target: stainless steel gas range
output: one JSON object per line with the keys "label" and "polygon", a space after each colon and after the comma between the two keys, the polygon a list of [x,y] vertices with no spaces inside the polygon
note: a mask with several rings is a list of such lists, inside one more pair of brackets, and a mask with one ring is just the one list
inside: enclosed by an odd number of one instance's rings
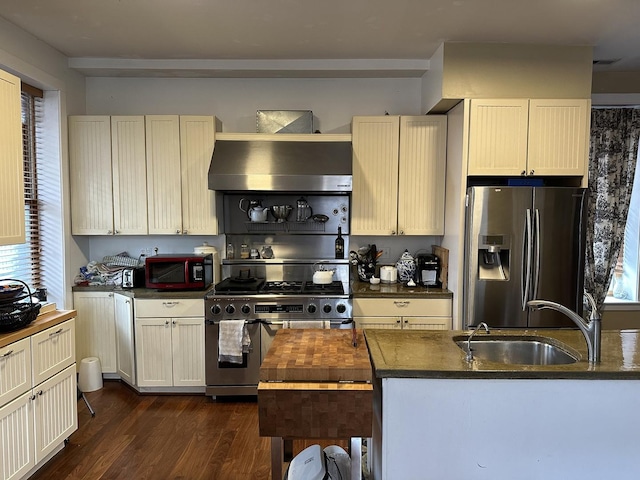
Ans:
{"label": "stainless steel gas range", "polygon": [[[352,306],[346,284],[337,280],[325,285],[316,285],[312,281],[296,280],[266,281],[262,278],[246,277],[229,277],[221,282],[205,297],[206,389],[206,394],[213,396],[236,395],[257,395],[260,365],[277,331],[281,328],[352,328]],[[220,323],[231,320],[243,320],[251,340],[249,351],[243,354],[242,363],[221,362],[218,357]]]}

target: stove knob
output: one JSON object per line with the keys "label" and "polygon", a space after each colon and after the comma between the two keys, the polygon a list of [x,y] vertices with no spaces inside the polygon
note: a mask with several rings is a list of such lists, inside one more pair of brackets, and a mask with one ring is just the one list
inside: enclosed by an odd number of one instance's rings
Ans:
{"label": "stove knob", "polygon": [[309,304],[307,307],[307,312],[311,314],[312,314],[316,313],[317,309],[317,308],[315,304]]}
{"label": "stove knob", "polygon": [[330,313],[332,309],[331,305],[327,304],[323,306],[323,309],[324,313]]}
{"label": "stove knob", "polygon": [[246,315],[250,313],[251,311],[251,309],[249,305],[246,304],[241,307],[241,309],[242,313]]}
{"label": "stove knob", "polygon": [[337,312],[341,314],[345,313],[346,311],[346,306],[343,304],[338,304],[336,308]]}
{"label": "stove knob", "polygon": [[216,304],[211,307],[210,310],[213,315],[218,315],[220,314],[222,310],[220,306],[221,305]]}
{"label": "stove knob", "polygon": [[233,314],[235,313],[235,309],[234,305],[230,304],[225,307],[225,312],[228,314]]}

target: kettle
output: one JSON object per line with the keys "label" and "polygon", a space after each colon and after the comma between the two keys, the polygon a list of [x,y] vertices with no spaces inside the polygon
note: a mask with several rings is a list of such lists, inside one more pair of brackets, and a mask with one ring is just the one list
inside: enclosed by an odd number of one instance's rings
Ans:
{"label": "kettle", "polygon": [[303,222],[310,218],[313,214],[312,210],[309,204],[304,197],[297,200],[296,207],[296,221]]}
{"label": "kettle", "polygon": [[253,222],[263,222],[267,221],[268,208],[261,205],[261,200],[250,200],[245,198],[241,198],[239,202],[239,209],[247,214],[248,218]]}

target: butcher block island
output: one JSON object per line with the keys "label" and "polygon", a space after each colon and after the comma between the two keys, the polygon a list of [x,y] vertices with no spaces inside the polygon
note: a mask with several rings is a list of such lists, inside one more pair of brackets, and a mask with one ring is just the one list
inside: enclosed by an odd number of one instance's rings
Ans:
{"label": "butcher block island", "polygon": [[258,386],[259,428],[261,436],[272,437],[272,479],[282,479],[282,441],[297,439],[342,439],[351,438],[352,478],[359,478],[352,474],[360,471],[360,437],[370,437],[372,432],[373,402],[372,368],[365,340],[361,331],[356,331],[354,347],[352,331],[345,329],[281,329],[277,333],[260,369],[260,382]]}

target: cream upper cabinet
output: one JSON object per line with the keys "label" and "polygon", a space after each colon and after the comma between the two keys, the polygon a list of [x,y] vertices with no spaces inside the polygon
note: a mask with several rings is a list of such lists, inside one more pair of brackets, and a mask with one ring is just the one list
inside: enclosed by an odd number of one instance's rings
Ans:
{"label": "cream upper cabinet", "polygon": [[114,234],[133,235],[146,235],[148,231],[147,224],[146,166],[145,131],[145,121],[144,116],[111,116],[111,146],[113,181]]}
{"label": "cream upper cabinet", "polygon": [[143,116],[70,116],[69,124],[70,187],[71,191],[72,233],[78,235],[143,235],[147,233],[145,134]]}
{"label": "cream upper cabinet", "polygon": [[183,233],[195,235],[218,235],[218,225],[216,215],[215,192],[208,189],[208,172],[211,161],[214,145],[215,125],[213,116],[180,116],[180,138],[182,193],[182,223]]}
{"label": "cream upper cabinet", "polygon": [[149,234],[218,234],[213,192],[209,191],[207,175],[213,149],[214,135],[214,117],[208,116],[146,115],[147,172],[149,215]]}
{"label": "cream upper cabinet", "polygon": [[493,99],[483,100],[473,99],[470,103],[469,136],[468,175],[515,176],[582,176],[586,175],[589,134],[590,100],[572,99]]}
{"label": "cream upper cabinet", "polygon": [[148,224],[150,234],[182,234],[181,189],[180,166],[180,140],[179,115],[152,115],[146,117],[146,148],[147,164]]}
{"label": "cream upper cabinet", "polygon": [[22,149],[21,114],[21,90],[19,78],[0,70],[0,166],[2,173],[0,177],[0,197],[2,205],[2,216],[0,216],[0,245],[24,243],[25,239],[25,222]]}
{"label": "cream upper cabinet", "polygon": [[111,124],[109,116],[70,116],[69,121],[69,150],[72,233],[80,235],[110,235],[114,233],[113,218],[113,201],[111,151]]}
{"label": "cream upper cabinet", "polygon": [[396,116],[354,117],[352,125],[352,141],[354,150],[353,173],[352,216],[351,233],[355,235],[435,235],[444,233],[444,208],[446,153],[446,115],[428,115],[424,116]]}

